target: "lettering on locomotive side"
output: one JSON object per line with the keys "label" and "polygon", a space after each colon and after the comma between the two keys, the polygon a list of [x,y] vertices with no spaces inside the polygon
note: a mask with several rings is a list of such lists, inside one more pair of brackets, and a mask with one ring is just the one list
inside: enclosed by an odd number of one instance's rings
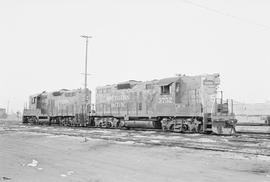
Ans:
{"label": "lettering on locomotive side", "polygon": [[112,102],[111,107],[115,107],[118,108],[119,106],[119,108],[123,107],[121,108],[125,107],[125,104],[121,102],[117,102],[119,103],[113,103]]}
{"label": "lettering on locomotive side", "polygon": [[122,101],[126,101],[130,99],[128,95],[120,95],[116,96],[104,95],[98,95],[97,97],[99,101],[107,102],[111,102],[114,101],[112,102]]}
{"label": "lettering on locomotive side", "polygon": [[171,97],[161,97],[158,99],[158,103],[163,104],[172,104],[173,102],[173,98]]}
{"label": "lettering on locomotive side", "polygon": [[214,80],[205,79],[204,81],[203,79],[203,84],[206,85],[215,85],[215,84]]}
{"label": "lettering on locomotive side", "polygon": [[129,96],[127,95],[120,95],[118,96],[113,96],[113,101],[122,101],[129,100]]}

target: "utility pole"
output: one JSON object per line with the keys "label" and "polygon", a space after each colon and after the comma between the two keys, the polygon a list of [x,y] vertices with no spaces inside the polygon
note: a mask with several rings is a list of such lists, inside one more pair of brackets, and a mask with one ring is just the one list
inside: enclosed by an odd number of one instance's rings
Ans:
{"label": "utility pole", "polygon": [[9,114],[9,107],[10,101],[8,99],[7,110],[7,114]]}
{"label": "utility pole", "polygon": [[88,103],[87,94],[87,75],[88,77],[87,70],[87,66],[88,50],[88,39],[91,38],[92,38],[92,36],[82,35],[81,37],[86,39],[86,46],[85,61],[85,74],[84,72],[85,78],[85,104],[84,113],[86,118],[87,116],[87,101]]}

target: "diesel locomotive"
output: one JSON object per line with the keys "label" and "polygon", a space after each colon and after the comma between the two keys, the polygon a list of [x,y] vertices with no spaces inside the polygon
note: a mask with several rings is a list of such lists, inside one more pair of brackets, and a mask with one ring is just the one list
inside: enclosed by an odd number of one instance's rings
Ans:
{"label": "diesel locomotive", "polygon": [[28,108],[25,108],[23,112],[23,123],[46,124],[54,124],[78,126],[83,126],[86,124],[85,121],[88,121],[85,113],[90,113],[91,107],[91,91],[88,89],[76,89],[72,90],[63,89],[53,92],[44,92],[37,94],[29,96],[29,103]]}
{"label": "diesel locomotive", "polygon": [[[81,126],[111,128],[127,128],[162,129],[163,131],[184,132],[231,134],[235,132],[235,128],[236,120],[233,111],[233,104],[232,100],[224,100],[222,94],[220,98],[218,97],[219,93],[218,88],[220,84],[220,78],[219,74],[209,74],[205,75],[191,76],[179,75],[174,77],[142,82],[133,80],[116,84],[108,85],[96,88],[95,103],[95,110],[91,104],[91,91],[82,89],[74,90],[62,90],[50,93],[44,92],[30,97],[30,101],[29,108],[24,110],[23,123],[56,124],[70,126]],[[84,100],[85,96],[89,98],[87,101]]]}

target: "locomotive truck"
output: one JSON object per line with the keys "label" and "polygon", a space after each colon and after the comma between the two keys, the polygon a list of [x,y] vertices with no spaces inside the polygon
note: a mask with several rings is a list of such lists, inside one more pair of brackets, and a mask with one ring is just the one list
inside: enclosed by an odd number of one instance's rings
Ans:
{"label": "locomotive truck", "polygon": [[[231,134],[235,132],[235,128],[236,120],[233,111],[233,104],[232,100],[224,100],[222,96],[218,99],[218,87],[220,83],[220,78],[219,74],[206,74],[208,75],[188,76],[180,76],[149,81],[138,81],[132,80],[116,84],[108,85],[96,88],[96,94],[95,111],[91,106],[91,92],[88,90],[63,90],[57,91],[60,95],[44,92],[38,95],[30,96],[30,108],[24,110],[23,123],[29,122],[43,124],[56,124],[72,126],[82,126],[112,128],[127,128],[162,129],[163,131],[184,132],[212,133],[223,134]],[[83,99],[86,93],[89,98],[87,105]]]}

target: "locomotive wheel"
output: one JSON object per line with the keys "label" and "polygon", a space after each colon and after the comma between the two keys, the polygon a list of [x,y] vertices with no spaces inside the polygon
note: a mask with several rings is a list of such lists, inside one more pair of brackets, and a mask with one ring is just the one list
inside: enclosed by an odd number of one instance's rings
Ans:
{"label": "locomotive wheel", "polygon": [[124,128],[125,126],[125,122],[122,120],[120,120],[119,123],[119,128]]}
{"label": "locomotive wheel", "polygon": [[105,123],[105,127],[108,128],[110,128],[110,123],[106,121]]}
{"label": "locomotive wheel", "polygon": [[37,124],[38,120],[36,117],[34,117],[32,118],[33,124]]}
{"label": "locomotive wheel", "polygon": [[223,133],[222,128],[222,126],[217,126],[217,132],[218,134],[222,134]]}
{"label": "locomotive wheel", "polygon": [[116,128],[120,128],[120,121],[117,121],[116,126]]}
{"label": "locomotive wheel", "polygon": [[111,122],[107,122],[107,128],[111,128],[112,127],[112,123]]}
{"label": "locomotive wheel", "polygon": [[231,128],[231,134],[236,134],[236,130],[234,126]]}
{"label": "locomotive wheel", "polygon": [[188,131],[190,130],[190,129],[188,125],[184,124],[183,126],[183,130],[181,131],[185,131],[183,132]]}
{"label": "locomotive wheel", "polygon": [[196,133],[196,128],[193,128],[189,130],[191,131],[189,132]]}
{"label": "locomotive wheel", "polygon": [[169,129],[170,131],[174,131],[174,124],[170,125]]}
{"label": "locomotive wheel", "polygon": [[28,118],[27,117],[23,117],[23,122],[24,124],[29,123]]}

